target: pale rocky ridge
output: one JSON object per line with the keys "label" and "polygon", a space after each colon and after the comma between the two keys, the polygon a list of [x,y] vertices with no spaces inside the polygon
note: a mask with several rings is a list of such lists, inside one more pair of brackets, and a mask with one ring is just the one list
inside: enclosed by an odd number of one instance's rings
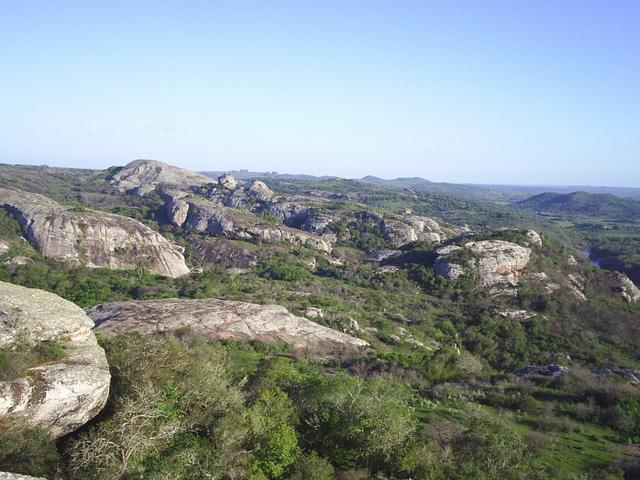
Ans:
{"label": "pale rocky ridge", "polygon": [[108,337],[121,332],[136,331],[143,333],[165,333],[181,328],[190,328],[195,334],[212,339],[226,339],[276,341],[283,341],[295,347],[316,351],[329,351],[347,348],[363,348],[369,345],[366,341],[334,330],[290,313],[286,308],[275,305],[260,305],[248,303],[215,299],[189,300],[170,299],[166,300],[115,302],[104,304],[88,309],[87,313],[96,323],[96,331]]}
{"label": "pale rocky ridge", "polygon": [[[205,181],[193,172],[152,161],[134,161],[112,176],[112,180],[119,188],[135,193],[145,192],[157,189],[165,202],[165,210],[168,221],[178,228],[230,238],[248,240],[258,238],[267,243],[285,243],[304,246],[326,253],[332,253],[332,244],[337,241],[336,235],[329,227],[334,221],[343,220],[349,223],[365,221],[378,223],[386,241],[395,248],[420,240],[436,244],[450,237],[455,231],[444,228],[432,218],[413,215],[405,215],[384,217],[373,212],[360,212],[353,215],[326,213],[322,207],[332,199],[315,191],[286,197],[278,196],[262,181],[256,180],[250,183],[239,181],[230,174],[222,174],[215,182],[207,176]],[[267,224],[262,218],[263,214],[273,215],[281,221],[282,225]]]}
{"label": "pale rocky ridge", "polygon": [[98,345],[92,329],[93,323],[81,308],[51,293],[0,282],[0,349],[31,348],[40,342],[57,341],[64,345],[65,358],[30,368],[23,377],[0,382],[0,418],[7,417],[23,419],[31,425],[43,428],[53,437],[59,437],[75,430],[97,415],[104,406],[108,396],[110,381],[110,374],[104,350]]}
{"label": "pale rocky ridge", "polygon": [[92,210],[73,211],[47,197],[14,189],[0,188],[0,205],[18,220],[25,236],[35,249],[43,256],[67,262],[73,265],[84,265],[90,268],[103,267],[114,269],[144,267],[153,273],[173,277],[178,277],[189,273],[181,247],[171,243],[158,233],[136,220],[118,215]]}

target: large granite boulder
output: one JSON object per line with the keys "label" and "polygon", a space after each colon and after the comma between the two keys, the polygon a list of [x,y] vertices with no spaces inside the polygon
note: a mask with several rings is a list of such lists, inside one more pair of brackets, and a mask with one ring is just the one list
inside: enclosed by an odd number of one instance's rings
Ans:
{"label": "large granite boulder", "polygon": [[252,183],[247,193],[257,201],[260,202],[268,202],[272,200],[274,196],[274,192],[268,188],[264,182],[255,179]]}
{"label": "large granite boulder", "polygon": [[447,237],[447,233],[443,227],[436,221],[433,218],[411,215],[399,218],[386,218],[381,221],[381,227],[385,240],[397,248],[415,241],[424,241],[436,244],[444,241]]}
{"label": "large granite boulder", "polygon": [[485,240],[487,241],[470,242],[465,245],[465,248],[471,251],[475,258],[475,266],[477,270],[481,286],[490,287],[501,285],[506,285],[515,286],[520,275],[529,262],[531,254],[531,249],[514,243],[500,240]]}
{"label": "large granite boulder", "polygon": [[114,173],[110,178],[110,182],[120,191],[142,196],[155,190],[156,186],[161,184],[165,184],[184,187],[197,186],[201,186],[213,183],[212,179],[206,176],[193,172],[189,170],[177,167],[159,161],[151,160],[136,160],[131,162]]}
{"label": "large granite boulder", "polygon": [[[480,287],[486,288],[494,293],[509,292],[513,293],[518,280],[529,261],[532,253],[531,249],[514,243],[501,240],[486,240],[467,243],[463,246],[450,245],[437,250],[438,255],[433,266],[436,274],[452,279],[458,278],[472,272],[476,274]],[[470,254],[470,258],[465,262],[461,260],[465,254]]]}
{"label": "large granite boulder", "polygon": [[171,243],[161,235],[138,221],[127,217],[94,210],[72,210],[42,195],[24,192],[16,189],[0,188],[0,204],[18,220],[27,239],[43,256],[68,262],[74,265],[83,265],[91,268],[104,267],[114,269],[144,267],[153,273],[173,277],[178,277],[189,273],[181,247]]}
{"label": "large granite boulder", "polygon": [[133,331],[144,333],[162,333],[186,327],[190,328],[193,332],[206,338],[273,341],[283,341],[296,347],[317,351],[330,351],[348,348],[367,347],[367,342],[294,315],[283,307],[275,305],[263,305],[214,299],[190,300],[169,299],[164,300],[117,302],[104,304],[88,309],[87,314],[96,322],[96,330],[106,336],[112,336],[120,332]]}
{"label": "large granite boulder", "polygon": [[10,351],[15,349],[29,350],[53,341],[64,347],[64,357],[31,367],[16,377],[0,382],[0,417],[20,418],[32,425],[45,429],[53,437],[59,437],[73,431],[94,417],[105,405],[109,393],[110,374],[104,350],[98,345],[92,329],[93,323],[81,308],[51,293],[0,282],[0,348]]}

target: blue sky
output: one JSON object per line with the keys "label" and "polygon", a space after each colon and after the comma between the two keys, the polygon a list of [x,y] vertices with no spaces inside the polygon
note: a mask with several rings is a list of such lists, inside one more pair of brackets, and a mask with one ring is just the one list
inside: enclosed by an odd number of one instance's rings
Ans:
{"label": "blue sky", "polygon": [[136,158],[154,158],[197,170],[246,169],[356,177],[371,174],[383,177],[420,176],[438,181],[527,184],[583,184],[640,186],[640,2],[636,1],[415,1],[163,1],[0,1],[0,162],[100,168],[125,163]]}

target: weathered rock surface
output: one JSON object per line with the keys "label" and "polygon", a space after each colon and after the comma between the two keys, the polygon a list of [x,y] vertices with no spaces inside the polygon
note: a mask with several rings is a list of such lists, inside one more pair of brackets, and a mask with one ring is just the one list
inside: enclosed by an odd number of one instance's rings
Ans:
{"label": "weathered rock surface", "polygon": [[75,265],[84,265],[91,268],[104,267],[114,269],[144,267],[154,273],[172,277],[178,277],[189,273],[181,248],[171,243],[158,233],[134,219],[104,212],[91,210],[73,211],[44,196],[25,192],[16,189],[0,188],[0,205],[7,210],[18,220],[27,239],[43,256],[68,262]]}
{"label": "weathered rock surface", "polygon": [[621,296],[625,302],[630,303],[634,303],[640,300],[640,290],[631,280],[628,276],[622,273],[617,273],[618,280],[620,284],[620,291]]}
{"label": "weathered rock surface", "polygon": [[47,480],[41,477],[35,477],[7,472],[0,472],[0,480]]}
{"label": "weathered rock surface", "polygon": [[266,223],[263,218],[245,209],[227,207],[222,204],[180,191],[170,190],[163,190],[162,195],[165,200],[167,209],[167,216],[174,225],[181,227],[187,231],[201,232],[232,239],[247,240],[259,238],[266,243],[277,244],[283,243],[308,247],[324,253],[331,253],[332,246],[330,241],[312,233],[282,225]]}
{"label": "weathered rock surface", "polygon": [[192,240],[191,244],[200,263],[204,265],[213,265],[228,268],[240,268],[244,269],[254,266],[257,262],[258,252],[255,247],[242,242],[219,238],[209,237],[211,238],[200,238]]}
{"label": "weathered rock surface", "polygon": [[107,336],[126,331],[138,331],[144,333],[159,333],[171,331],[183,327],[189,327],[197,334],[209,338],[218,339],[229,338],[243,340],[283,341],[296,347],[322,351],[358,347],[365,347],[369,344],[362,340],[331,329],[294,315],[283,307],[275,305],[262,305],[214,299],[192,300],[171,300],[117,302],[99,305],[87,310],[88,315],[96,322],[96,330]]}
{"label": "weathered rock surface", "polygon": [[131,162],[113,174],[110,180],[113,185],[121,191],[130,193],[142,196],[155,190],[156,186],[162,184],[166,184],[185,187],[192,186],[201,186],[212,183],[212,179],[203,175],[158,161],[152,160],[136,160]]}
{"label": "weathered rock surface", "polygon": [[569,282],[567,285],[567,289],[568,293],[576,299],[582,301],[586,301],[587,297],[585,293],[585,280],[581,277],[577,275],[573,274],[568,274],[567,278]]}
{"label": "weathered rock surface", "polygon": [[312,307],[308,307],[305,311],[304,315],[308,318],[323,318],[324,316],[324,312],[322,308]]}
{"label": "weathered rock surface", "polygon": [[525,367],[516,369],[514,373],[518,376],[523,377],[537,375],[559,377],[569,374],[569,368],[556,364],[550,364],[548,365],[529,365]]}
{"label": "weathered rock surface", "polygon": [[464,246],[475,255],[475,264],[479,277],[481,286],[487,287],[491,287],[499,285],[506,285],[515,286],[518,278],[523,270],[529,262],[531,253],[531,249],[509,242],[498,240],[486,240],[488,241],[470,242]]}
{"label": "weathered rock surface", "polygon": [[8,244],[5,242],[0,240],[0,255],[2,255],[8,252],[10,248]]}
{"label": "weathered rock surface", "polygon": [[536,313],[531,311],[520,309],[510,309],[504,308],[506,309],[496,309],[495,312],[496,314],[505,318],[509,318],[514,320],[523,321],[529,320],[537,315]]}
{"label": "weathered rock surface", "polygon": [[449,245],[444,247],[443,247],[436,250],[437,256],[433,264],[433,268],[436,275],[442,276],[452,280],[455,280],[467,274],[467,270],[460,263],[456,263],[452,256],[456,252],[461,251],[463,248],[455,245]]}
{"label": "weathered rock surface", "polygon": [[238,183],[236,178],[232,175],[228,173],[225,173],[218,178],[218,183],[220,187],[230,190],[234,190],[238,187]]}
{"label": "weathered rock surface", "polygon": [[437,250],[438,256],[434,263],[434,269],[437,274],[448,278],[455,279],[468,273],[466,265],[462,265],[455,257],[468,250],[473,256],[468,268],[477,274],[479,285],[484,288],[489,288],[495,293],[509,290],[516,286],[519,276],[530,261],[531,249],[514,243],[501,240],[486,240],[466,243],[463,247],[452,245]]}
{"label": "weathered rock surface", "polygon": [[35,261],[31,258],[23,256],[16,256],[8,259],[4,262],[5,264],[10,265],[26,265],[35,264]]}
{"label": "weathered rock surface", "polygon": [[402,254],[401,250],[384,249],[380,250],[373,251],[369,254],[368,259],[375,262],[381,262],[398,256]]}
{"label": "weathered rock surface", "polygon": [[274,196],[274,192],[268,188],[264,182],[255,179],[251,185],[247,193],[258,201],[261,202],[268,202],[272,200]]}
{"label": "weathered rock surface", "polygon": [[11,349],[19,342],[21,348],[34,346],[41,342],[58,341],[64,345],[65,358],[28,369],[25,375],[16,379],[0,382],[0,417],[12,417],[23,418],[29,423],[47,430],[52,437],[58,437],[73,431],[94,417],[105,405],[109,391],[110,377],[109,369],[104,351],[97,343],[91,328],[93,324],[81,308],[51,293],[0,282],[0,348]]}
{"label": "weathered rock surface", "polygon": [[384,219],[381,226],[385,240],[395,247],[399,247],[418,240],[434,243],[439,243],[446,238],[446,234],[442,227],[434,220],[428,217],[408,216],[401,220],[393,219]]}
{"label": "weathered rock surface", "polygon": [[539,247],[542,247],[543,243],[542,238],[539,233],[533,230],[529,230],[525,232],[525,235],[531,245]]}
{"label": "weathered rock surface", "polygon": [[640,371],[634,369],[626,368],[610,368],[603,367],[592,370],[593,374],[599,377],[615,376],[627,379],[633,384],[640,384]]}

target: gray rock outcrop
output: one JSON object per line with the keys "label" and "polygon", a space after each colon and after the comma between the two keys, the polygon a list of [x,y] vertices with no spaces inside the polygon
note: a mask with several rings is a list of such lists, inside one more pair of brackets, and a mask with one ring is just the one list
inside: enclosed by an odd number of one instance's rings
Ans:
{"label": "gray rock outcrop", "polygon": [[238,187],[238,183],[235,177],[229,173],[225,173],[218,178],[218,185],[223,188],[230,190],[234,190]]}
{"label": "gray rock outcrop", "polygon": [[382,230],[385,240],[395,247],[399,247],[418,240],[433,243],[439,243],[446,239],[447,235],[445,231],[439,223],[428,217],[412,216],[408,216],[401,219],[384,219],[381,224]]}
{"label": "gray rock outcrop", "polygon": [[462,247],[454,245],[449,245],[444,247],[443,247],[436,250],[437,256],[433,264],[433,268],[436,275],[445,277],[452,280],[455,280],[467,274],[467,270],[462,264],[458,263],[452,258],[452,254],[462,250]]}
{"label": "gray rock outcrop", "polygon": [[617,277],[620,285],[620,292],[621,296],[625,302],[630,303],[634,303],[640,301],[640,290],[631,280],[626,274],[621,273],[617,273]]}
{"label": "gray rock outcrop", "polygon": [[369,345],[366,341],[339,332],[294,315],[283,307],[275,305],[263,305],[214,299],[190,300],[169,299],[165,300],[120,302],[102,304],[87,310],[88,315],[95,321],[97,331],[107,336],[126,331],[137,331],[143,333],[161,333],[175,330],[182,327],[188,327],[195,333],[206,338],[219,339],[229,338],[243,340],[283,341],[297,347],[311,350],[326,351],[347,348],[360,348]]}
{"label": "gray rock outcrop", "polygon": [[530,261],[531,249],[510,242],[499,240],[485,240],[487,241],[470,242],[465,245],[465,248],[470,250],[474,255],[475,259],[475,266],[477,270],[481,286],[486,287],[491,287],[503,285],[510,286],[515,286],[521,273]]}
{"label": "gray rock outcrop", "polygon": [[0,204],[18,220],[25,236],[36,250],[44,256],[77,265],[83,265],[91,268],[102,267],[114,269],[143,267],[154,273],[172,277],[178,277],[189,273],[181,248],[171,243],[162,236],[137,220],[113,214],[88,209],[79,211],[71,210],[44,196],[25,192],[16,189],[0,188]]}
{"label": "gray rock outcrop", "polygon": [[272,200],[274,196],[274,192],[268,188],[264,182],[255,179],[252,183],[247,193],[258,201],[261,202],[268,202]]}
{"label": "gray rock outcrop", "polygon": [[525,235],[530,244],[537,247],[542,247],[543,243],[542,238],[539,233],[533,230],[526,230]]}
{"label": "gray rock outcrop", "polygon": [[201,186],[213,183],[212,179],[203,175],[181,168],[158,161],[152,160],[135,160],[120,169],[111,176],[110,182],[120,191],[142,196],[155,190],[157,185],[165,184],[184,187],[195,186]]}
{"label": "gray rock outcrop", "polygon": [[[453,279],[459,278],[473,271],[477,276],[480,287],[489,288],[494,294],[513,290],[523,270],[530,261],[531,249],[517,244],[501,240],[486,240],[474,242],[468,242],[463,247],[452,245],[437,249],[438,256],[434,263],[434,270],[438,275]],[[457,258],[466,251],[471,253],[471,259],[465,265]]]}
{"label": "gray rock outcrop", "polygon": [[45,342],[56,341],[64,346],[64,358],[32,367],[19,377],[0,382],[0,417],[21,418],[30,424],[45,429],[53,437],[59,437],[73,431],[94,417],[105,405],[109,390],[110,374],[104,350],[97,344],[92,328],[93,324],[81,308],[51,293],[0,282],[0,348],[11,350],[16,348],[29,349]]}
{"label": "gray rock outcrop", "polygon": [[244,269],[254,266],[257,262],[258,252],[253,245],[238,241],[230,240],[222,238],[209,237],[192,239],[191,244],[200,264],[205,265],[213,265],[228,268],[240,268]]}
{"label": "gray rock outcrop", "polygon": [[505,318],[509,318],[514,320],[523,321],[529,320],[537,315],[537,313],[531,311],[520,309],[511,309],[506,308],[502,309],[496,309],[495,312],[498,315]]}
{"label": "gray rock outcrop", "polygon": [[189,232],[200,232],[232,239],[243,240],[260,239],[266,243],[277,244],[284,243],[311,248],[324,253],[331,253],[332,246],[329,240],[312,233],[278,224],[266,223],[264,218],[245,209],[229,207],[220,202],[207,199],[181,191],[169,189],[162,189],[161,194],[165,202],[167,217],[172,224]]}

